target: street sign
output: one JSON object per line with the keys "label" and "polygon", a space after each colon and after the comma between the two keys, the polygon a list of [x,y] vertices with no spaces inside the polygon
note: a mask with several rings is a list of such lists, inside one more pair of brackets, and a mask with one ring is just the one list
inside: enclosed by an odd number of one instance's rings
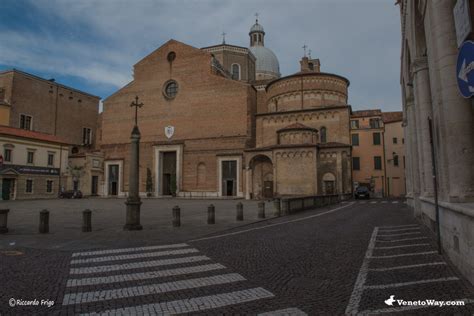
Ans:
{"label": "street sign", "polygon": [[453,12],[454,17],[457,42],[459,48],[463,42],[472,31],[472,27],[469,6],[469,0],[458,0],[454,7]]}
{"label": "street sign", "polygon": [[459,50],[457,61],[456,71],[458,87],[461,94],[464,98],[469,98],[474,95],[474,41],[465,41]]}

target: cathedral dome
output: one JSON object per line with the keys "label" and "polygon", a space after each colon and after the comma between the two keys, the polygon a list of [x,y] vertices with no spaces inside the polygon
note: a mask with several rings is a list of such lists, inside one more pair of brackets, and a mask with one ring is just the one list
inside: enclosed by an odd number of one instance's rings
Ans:
{"label": "cathedral dome", "polygon": [[256,58],[256,69],[257,79],[270,79],[270,77],[276,78],[280,78],[279,62],[275,54],[269,49],[264,46],[251,46],[249,49]]}

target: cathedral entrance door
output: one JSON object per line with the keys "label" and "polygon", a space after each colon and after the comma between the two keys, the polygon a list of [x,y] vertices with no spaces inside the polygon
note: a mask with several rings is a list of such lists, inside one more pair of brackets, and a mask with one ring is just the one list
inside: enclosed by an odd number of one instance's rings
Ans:
{"label": "cathedral entrance door", "polygon": [[118,191],[119,173],[119,165],[115,164],[111,165],[109,165],[108,176],[109,177],[108,182],[108,195],[110,195],[114,196],[118,195]]}
{"label": "cathedral entrance door", "polygon": [[176,175],[176,169],[177,165],[176,161],[177,157],[176,155],[176,151],[169,152],[163,152],[161,157],[162,161],[162,173],[161,177],[162,181],[162,195],[172,195],[176,194],[177,190]]}
{"label": "cathedral entrance door", "polygon": [[235,196],[237,187],[236,185],[237,179],[237,161],[233,160],[228,160],[230,161],[222,161],[222,194],[225,196]]}
{"label": "cathedral entrance door", "polygon": [[263,196],[266,200],[267,199],[273,198],[273,181],[264,181],[264,187]]}

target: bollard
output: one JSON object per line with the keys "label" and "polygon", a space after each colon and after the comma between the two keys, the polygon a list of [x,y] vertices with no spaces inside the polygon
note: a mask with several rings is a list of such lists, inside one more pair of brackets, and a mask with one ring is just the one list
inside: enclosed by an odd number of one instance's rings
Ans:
{"label": "bollard", "polygon": [[281,203],[279,198],[275,198],[274,201],[274,216],[278,217],[281,216],[281,207],[280,203]]}
{"label": "bollard", "polygon": [[243,221],[243,205],[240,201],[238,204],[237,202],[236,209],[236,220],[239,221]]}
{"label": "bollard", "polygon": [[174,206],[172,210],[173,219],[172,221],[173,227],[180,227],[180,210],[179,206]]}
{"label": "bollard", "polygon": [[92,231],[91,224],[91,210],[87,209],[83,211],[83,217],[82,232],[90,232]]}
{"label": "bollard", "polygon": [[10,209],[0,209],[0,234],[2,233],[6,233],[8,232],[7,221],[9,210]]}
{"label": "bollard", "polygon": [[45,209],[40,212],[40,220],[39,229],[39,233],[49,233],[49,211]]}
{"label": "bollard", "polygon": [[258,218],[265,218],[265,202],[259,202],[258,205]]}
{"label": "bollard", "polygon": [[208,224],[215,224],[215,208],[213,204],[212,204],[208,206]]}

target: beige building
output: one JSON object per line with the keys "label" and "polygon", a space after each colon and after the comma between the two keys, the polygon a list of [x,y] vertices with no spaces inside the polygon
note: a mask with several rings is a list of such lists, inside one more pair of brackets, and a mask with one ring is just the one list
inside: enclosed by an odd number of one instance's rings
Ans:
{"label": "beige building", "polygon": [[[98,118],[99,97],[56,83],[54,79],[47,80],[15,69],[0,72],[0,125],[8,126],[28,131],[32,131],[56,137],[69,145],[69,154],[71,158],[66,169],[69,179],[61,183],[66,190],[79,189],[85,195],[98,194],[100,185],[103,180],[101,175],[96,172],[102,169],[102,159],[97,151],[93,151],[96,146],[96,133]],[[82,162],[82,156],[93,157],[100,162],[100,169],[92,167],[92,158],[87,158],[88,163]]]}
{"label": "beige building", "polygon": [[174,40],[169,41],[134,65],[132,81],[105,100],[98,136],[101,150],[105,156],[104,167],[105,181],[102,189],[105,196],[124,196],[128,189],[129,154],[129,141],[135,111],[129,105],[137,95],[145,105],[137,112],[141,136],[140,159],[140,191],[142,195],[166,196],[175,194],[184,197],[242,197],[258,199],[289,195],[342,194],[351,192],[349,122],[350,108],[347,104],[349,80],[341,76],[321,72],[319,60],[304,57],[301,62],[301,71],[291,76],[280,77],[279,64],[275,54],[265,46],[265,32],[257,20],[250,30],[250,48],[224,44],[199,49]]}
{"label": "beige building", "polygon": [[55,136],[47,134],[4,126],[0,126],[0,168],[0,184],[1,200],[46,198],[52,198],[57,197],[61,187],[66,180],[67,176],[68,155],[69,147],[64,141]]}
{"label": "beige building", "polygon": [[406,188],[405,173],[406,161],[404,144],[405,140],[403,124],[403,112],[384,112],[382,115],[382,119],[384,126],[384,137],[385,175],[386,180],[385,187],[386,197],[401,197],[406,195]]}
{"label": "beige building", "polygon": [[[458,48],[453,10],[456,4],[462,2],[453,0],[409,1],[400,1],[402,41],[401,88],[403,97],[406,159],[407,181],[407,201],[414,211],[415,216],[419,218],[431,229],[435,232],[439,223],[442,246],[453,262],[465,275],[470,281],[474,282],[474,120],[474,109],[472,99],[464,99],[458,89],[456,68]],[[432,118],[437,182],[437,191],[439,196],[440,218],[438,224],[436,220],[432,163],[428,118]],[[467,19],[473,20],[472,12],[465,11]],[[471,11],[474,7],[473,1],[468,1]],[[472,31],[467,39],[474,40]]]}

